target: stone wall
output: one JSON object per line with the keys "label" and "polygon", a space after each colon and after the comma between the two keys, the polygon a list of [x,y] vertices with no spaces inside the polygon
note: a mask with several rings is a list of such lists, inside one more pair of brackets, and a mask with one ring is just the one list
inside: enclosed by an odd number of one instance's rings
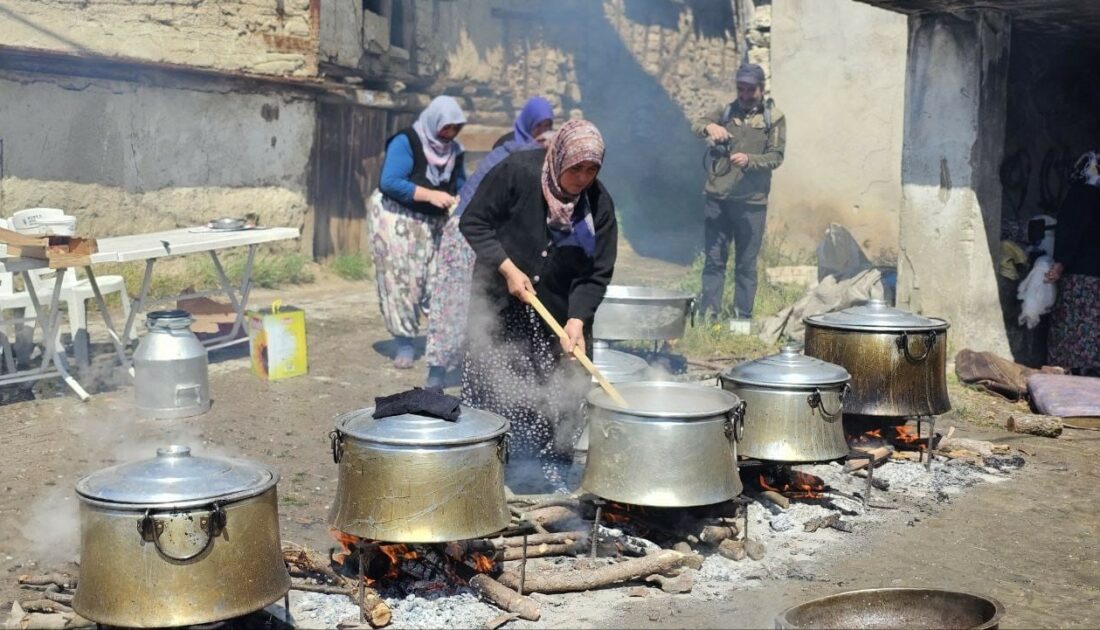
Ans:
{"label": "stone wall", "polygon": [[[744,55],[738,45],[750,51],[753,59],[767,63],[771,5],[764,3],[723,1],[701,2],[671,2],[664,0],[564,0],[551,4],[527,0],[511,0],[489,3],[476,0],[454,0],[450,2],[415,2],[416,49],[411,53],[417,74],[437,78],[429,90],[463,96],[472,122],[509,127],[516,110],[529,96],[542,95],[551,100],[562,117],[584,116],[599,125],[608,143],[608,156],[602,176],[620,208],[623,230],[631,245],[644,254],[689,261],[701,248],[703,142],[690,133],[692,119],[730,100],[735,92],[733,75]],[[738,19],[736,6],[747,6],[752,19]]]}
{"label": "stone wall", "polygon": [[0,73],[0,174],[0,217],[28,207],[58,207],[77,215],[81,232],[104,236],[172,228],[219,216],[239,216],[256,211],[265,224],[302,227],[307,211],[307,175],[315,123],[314,102],[286,96],[158,88],[129,83],[44,75]]}
{"label": "stone wall", "polygon": [[896,258],[898,235],[898,214],[901,201],[901,161],[907,31],[906,16],[846,0],[776,0],[773,6],[772,89],[777,105],[787,116],[788,143],[784,165],[775,172],[769,220],[773,227],[788,226],[792,245],[812,249],[829,223],[846,225],[870,256],[888,261]]}
{"label": "stone wall", "polygon": [[[229,71],[273,75],[311,76],[316,74],[319,0],[235,0],[231,2],[190,2],[145,0],[0,0],[0,44],[7,46],[139,60]],[[352,3],[348,0],[328,0],[324,4],[332,9],[339,3]]]}

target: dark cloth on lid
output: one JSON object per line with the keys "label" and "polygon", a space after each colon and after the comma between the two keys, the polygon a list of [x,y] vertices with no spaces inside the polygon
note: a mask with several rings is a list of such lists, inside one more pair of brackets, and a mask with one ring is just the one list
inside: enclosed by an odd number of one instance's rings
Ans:
{"label": "dark cloth on lid", "polygon": [[396,394],[376,398],[373,418],[378,419],[407,414],[429,416],[449,421],[456,421],[460,415],[460,399],[443,393],[439,388],[415,388],[410,390]]}

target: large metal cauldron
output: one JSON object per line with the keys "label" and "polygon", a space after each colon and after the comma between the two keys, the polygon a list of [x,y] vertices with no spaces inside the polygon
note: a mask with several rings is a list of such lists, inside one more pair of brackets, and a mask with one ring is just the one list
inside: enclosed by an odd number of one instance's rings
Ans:
{"label": "large metal cauldron", "polygon": [[187,446],[172,446],[158,450],[156,457],[101,470],[77,481],[81,519],[81,576],[72,606],[81,616],[107,626],[134,627],[168,627],[212,623],[254,612],[283,597],[291,583],[281,552],[276,492],[277,472],[249,461],[206,457],[192,457]]}
{"label": "large metal cauldron", "polygon": [[843,367],[851,374],[852,393],[845,401],[845,412],[860,415],[897,417],[939,415],[951,409],[946,386],[947,322],[941,319],[923,317],[890,307],[880,300],[871,300],[867,304],[832,313],[805,317],[805,354]]}
{"label": "large metal cauldron", "polygon": [[849,454],[841,417],[851,377],[844,368],[801,354],[794,344],[784,346],[779,354],[737,365],[723,372],[719,377],[723,388],[734,393],[746,403],[744,434],[738,446],[740,455],[764,460],[787,462],[813,462],[840,459]]}
{"label": "large metal cauldron", "polygon": [[482,537],[506,528],[510,521],[504,490],[504,465],[507,458],[509,422],[496,414],[464,406],[458,419],[453,422],[426,416],[409,414],[379,419],[373,418],[374,407],[345,414],[336,420],[336,428],[331,435],[334,460],[339,464],[337,495],[329,516],[330,525],[339,530],[362,538],[399,543],[434,543]]}
{"label": "large metal cauldron", "polygon": [[138,410],[144,416],[164,419],[189,417],[205,413],[210,407],[207,350],[189,328],[194,319],[185,310],[149,312],[146,321],[147,334],[143,337],[134,354],[135,397]]}
{"label": "large metal cauldron", "polygon": [[[596,341],[593,348],[593,363],[610,383],[614,384],[641,381],[646,379],[649,366],[645,360],[637,356],[609,348],[605,342]],[[583,468],[586,462],[589,440],[587,421],[574,447],[574,464]],[[593,376],[592,383],[597,383]]]}
{"label": "large metal cauldron", "polygon": [[660,341],[679,338],[683,336],[688,320],[693,317],[695,300],[693,296],[685,293],[659,288],[611,285],[607,287],[605,295],[596,312],[593,324],[593,335],[595,339],[612,340],[649,340]]}
{"label": "large metal cauldron", "polygon": [[995,599],[968,593],[927,588],[881,588],[846,592],[813,600],[793,607],[776,616],[775,625],[776,629],[821,629],[844,628],[888,629],[953,629],[996,630],[1004,613],[1004,607]]}
{"label": "large metal cauldron", "polygon": [[589,427],[589,454],[581,485],[583,489],[605,499],[631,504],[664,507],[684,507],[713,504],[733,499],[742,489],[737,468],[737,442],[742,430],[743,403],[734,395],[715,387],[686,383],[647,381],[621,384],[616,388],[631,406],[628,410],[617,406],[603,390],[594,390],[587,395],[587,411]]}

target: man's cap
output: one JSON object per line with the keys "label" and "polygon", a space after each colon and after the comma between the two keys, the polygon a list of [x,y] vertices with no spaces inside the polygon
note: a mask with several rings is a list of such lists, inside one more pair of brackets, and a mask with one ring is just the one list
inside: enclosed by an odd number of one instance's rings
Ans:
{"label": "man's cap", "polygon": [[735,79],[736,83],[743,83],[761,86],[765,84],[765,74],[763,69],[758,64],[747,63],[740,66],[736,73]]}

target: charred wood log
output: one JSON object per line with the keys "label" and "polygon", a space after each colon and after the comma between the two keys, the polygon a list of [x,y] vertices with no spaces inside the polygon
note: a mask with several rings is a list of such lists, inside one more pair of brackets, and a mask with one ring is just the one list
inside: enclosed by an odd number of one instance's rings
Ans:
{"label": "charred wood log", "polygon": [[469,585],[476,590],[484,597],[498,607],[505,611],[518,614],[523,619],[537,621],[541,615],[540,605],[530,598],[522,595],[485,574],[477,574],[468,580]]}
{"label": "charred wood log", "polygon": [[699,536],[701,541],[712,546],[717,546],[727,539],[734,539],[738,537],[740,533],[740,527],[734,524],[728,525],[712,525],[704,526]]}
{"label": "charred wood log", "polygon": [[67,605],[47,599],[38,599],[20,602],[22,609],[27,612],[50,613],[69,613],[73,610]]}
{"label": "charred wood log", "polygon": [[[701,559],[693,560],[693,556],[670,550],[666,550],[655,554],[593,569],[558,573],[541,572],[527,575],[524,587],[526,592],[556,593],[585,591],[643,579],[654,574],[669,574],[684,567],[701,564]],[[514,589],[519,587],[519,575],[509,571],[502,574],[499,579],[501,583]]]}
{"label": "charred wood log", "polygon": [[75,577],[60,573],[53,573],[49,574],[36,576],[30,575],[22,575],[17,578],[19,584],[31,586],[41,586],[56,585],[61,588],[75,588],[79,580]]}
{"label": "charred wood log", "polygon": [[769,490],[765,490],[760,493],[760,496],[767,500],[781,509],[785,510],[789,508],[790,502],[789,498],[777,492]]}
{"label": "charred wood log", "polygon": [[[319,575],[330,581],[340,589],[334,594],[346,594],[362,609],[365,620],[373,627],[383,627],[390,623],[392,616],[391,609],[374,589],[361,585],[363,595],[360,601],[358,579],[348,578],[335,572],[323,556],[305,547],[284,543],[283,556],[288,568],[297,568],[310,574]],[[291,587],[297,590],[309,590],[308,587],[329,585],[311,585],[299,582]],[[330,592],[319,590],[314,592]]]}
{"label": "charred wood log", "polygon": [[[554,556],[575,555],[581,550],[579,545],[574,542],[559,544],[545,544],[529,546],[526,551],[526,558],[550,557]],[[521,560],[524,556],[524,551],[522,547],[510,547],[503,550],[503,560],[508,561]]]}
{"label": "charred wood log", "polygon": [[718,548],[718,553],[728,559],[739,562],[745,559],[747,555],[743,541],[727,539],[721,542]]}
{"label": "charred wood log", "polygon": [[47,591],[43,593],[43,598],[53,601],[70,606],[73,600],[73,595],[64,593]]}
{"label": "charred wood log", "polygon": [[346,595],[355,598],[355,589],[336,585],[322,584],[316,584],[305,582],[292,581],[290,589],[298,591],[337,595]]}

